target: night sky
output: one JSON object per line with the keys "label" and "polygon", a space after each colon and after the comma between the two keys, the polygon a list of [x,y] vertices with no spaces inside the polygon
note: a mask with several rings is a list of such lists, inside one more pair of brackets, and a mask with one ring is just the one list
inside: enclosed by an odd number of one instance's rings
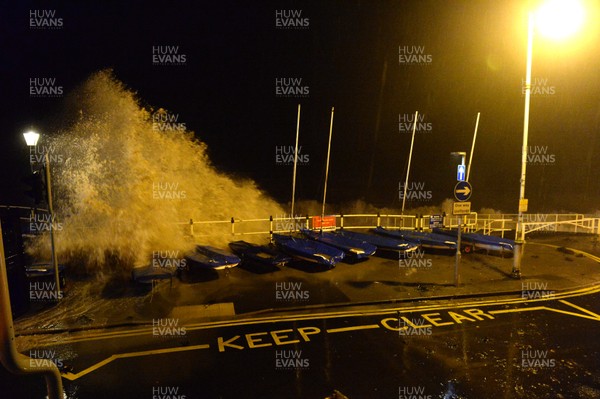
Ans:
{"label": "night sky", "polygon": [[[482,112],[471,174],[473,208],[488,207],[513,213],[517,211],[524,107],[521,82],[525,77],[527,8],[535,4],[518,1],[351,1],[222,1],[27,2],[9,6],[3,3],[0,14],[1,182],[0,204],[25,204],[19,181],[30,170],[22,132],[32,127],[47,135],[64,127],[65,96],[99,69],[112,68],[116,77],[137,93],[143,106],[167,108],[208,145],[211,160],[222,172],[251,179],[278,201],[288,202],[291,192],[292,166],[276,164],[277,147],[294,145],[297,105],[302,104],[300,143],[309,163],[298,168],[298,198],[321,200],[331,106],[335,109],[328,202],[334,204],[361,198],[379,207],[399,206],[398,185],[405,177],[411,133],[399,131],[399,117],[419,111],[428,130],[417,132],[410,181],[420,183],[433,194],[429,202],[409,202],[408,206],[436,205],[451,197],[456,178],[456,161],[449,152],[470,150],[477,112]],[[567,41],[558,44],[538,36],[534,38],[533,75],[543,93],[532,95],[529,145],[552,156],[528,166],[526,195],[532,212],[567,211],[589,212],[600,209],[600,160],[595,156],[600,146],[600,40],[597,8],[590,10],[585,29]],[[56,97],[31,97],[31,78],[54,78],[66,95]],[[35,29],[30,26],[30,10],[51,10],[63,23],[58,29]],[[276,95],[276,79],[301,78],[309,94],[282,98]],[[178,55],[185,55],[183,65],[154,65],[154,46],[178,46]],[[302,25],[289,29],[277,28],[277,11],[301,13]],[[420,48],[431,62],[400,63],[399,48]]]}

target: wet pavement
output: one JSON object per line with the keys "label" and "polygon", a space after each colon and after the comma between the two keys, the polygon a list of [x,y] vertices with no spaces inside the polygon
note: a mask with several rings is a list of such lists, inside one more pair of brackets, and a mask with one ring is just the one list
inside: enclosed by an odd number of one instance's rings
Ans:
{"label": "wet pavement", "polygon": [[[94,281],[70,282],[65,300],[55,307],[45,303],[35,304],[35,310],[15,321],[18,334],[52,330],[75,330],[99,327],[134,325],[148,323],[155,317],[168,317],[174,310],[191,321],[208,321],[276,310],[281,311],[375,303],[382,304],[436,297],[447,298],[505,292],[519,293],[537,285],[556,291],[585,285],[600,281],[600,269],[597,260],[563,248],[568,247],[586,249],[591,255],[600,253],[591,236],[542,236],[528,242],[523,260],[521,280],[510,277],[513,259],[479,254],[463,254],[459,269],[461,282],[457,288],[454,284],[454,255],[424,254],[408,259],[398,259],[396,255],[374,256],[367,260],[353,264],[341,262],[333,269],[327,270],[309,263],[294,263],[272,272],[244,266],[226,270],[185,274],[180,278],[160,282],[152,293],[148,285],[136,286],[129,281],[117,280],[104,285]],[[224,304],[233,309],[219,315],[218,304]]]}
{"label": "wet pavement", "polygon": [[[69,398],[241,398],[324,398],[336,389],[350,398],[600,398],[600,341],[596,340],[600,329],[600,269],[597,245],[589,236],[541,236],[527,242],[521,280],[511,279],[512,259],[476,254],[461,257],[461,285],[454,287],[454,257],[428,254],[409,265],[401,260],[375,257],[359,264],[339,264],[335,269],[315,272],[304,265],[294,265],[272,273],[259,273],[239,268],[197,281],[186,279],[161,284],[152,295],[122,284],[102,289],[84,282],[72,285],[70,294],[61,305],[17,320],[18,344],[21,353],[59,361]],[[19,397],[43,397],[44,385],[39,377],[14,377],[1,370],[0,389]],[[63,333],[31,335],[36,331],[57,329]],[[576,248],[587,249],[588,254],[579,253]],[[99,325],[115,327],[94,330]]]}

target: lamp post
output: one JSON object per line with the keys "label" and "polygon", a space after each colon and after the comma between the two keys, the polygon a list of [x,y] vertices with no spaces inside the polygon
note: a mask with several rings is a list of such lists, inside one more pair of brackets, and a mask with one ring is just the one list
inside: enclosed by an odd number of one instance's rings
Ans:
{"label": "lamp post", "polygon": [[[49,233],[50,234],[51,246],[52,262],[54,271],[55,281],[56,300],[59,301],[62,297],[60,289],[60,280],[54,233],[54,219],[53,204],[51,182],[51,175],[49,157],[47,152],[44,153],[44,160],[45,166],[41,167],[45,172],[47,198],[48,206],[48,210],[50,214]],[[29,131],[23,134],[26,143],[31,150],[36,148],[40,136],[41,135],[33,131]],[[33,164],[30,157],[30,165],[33,171]]]}
{"label": "lamp post", "polygon": [[530,106],[532,57],[534,29],[536,25],[543,35],[556,39],[564,38],[574,33],[582,23],[585,14],[582,7],[577,1],[569,0],[549,0],[536,11],[528,14],[527,54],[526,67],[524,116],[523,129],[523,137],[518,214],[515,236],[515,243],[513,265],[511,276],[517,279],[521,277],[521,262],[525,244],[524,235],[523,213],[527,212],[528,202],[525,196],[525,190],[528,136],[529,132],[529,116]]}

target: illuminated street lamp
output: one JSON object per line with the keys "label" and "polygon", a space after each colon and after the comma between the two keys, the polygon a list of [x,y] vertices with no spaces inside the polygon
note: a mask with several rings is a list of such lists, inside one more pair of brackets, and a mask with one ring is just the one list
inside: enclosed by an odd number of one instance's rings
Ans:
{"label": "illuminated street lamp", "polygon": [[[50,232],[52,260],[55,276],[56,292],[56,301],[60,300],[62,296],[60,292],[60,280],[58,262],[55,248],[54,225],[54,217],[52,196],[51,179],[50,165],[48,153],[45,151],[44,161],[45,159],[45,165],[43,168],[45,171],[47,201],[48,203],[48,210],[50,214],[49,233]],[[29,146],[30,150],[37,145],[40,135],[33,131],[29,131],[23,134],[27,145]],[[30,159],[30,165],[31,163],[31,157]],[[31,166],[33,170],[33,165],[31,165]]]}
{"label": "illuminated street lamp", "polygon": [[537,11],[529,13],[528,22],[527,55],[525,90],[525,99],[522,154],[518,216],[517,222],[512,277],[521,278],[521,262],[524,246],[523,212],[527,212],[527,202],[525,194],[527,151],[531,86],[532,51],[534,27],[544,36],[557,40],[563,39],[575,33],[583,23],[585,13],[581,4],[576,0],[547,0]]}
{"label": "illuminated street lamp", "polygon": [[36,146],[40,136],[39,134],[33,131],[30,131],[23,133],[23,135],[27,145],[30,147],[34,147]]}

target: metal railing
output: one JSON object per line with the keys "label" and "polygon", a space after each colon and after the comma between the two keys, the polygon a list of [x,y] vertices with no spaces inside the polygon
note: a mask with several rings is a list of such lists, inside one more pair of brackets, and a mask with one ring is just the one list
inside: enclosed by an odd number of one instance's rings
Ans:
{"label": "metal railing", "polygon": [[[256,235],[267,235],[273,233],[281,233],[296,232],[303,228],[311,228],[314,216],[308,216],[298,217],[276,217],[248,219],[242,219],[233,217],[228,220],[198,221],[191,219],[187,222],[176,223],[187,227],[190,235],[199,237],[226,234],[233,236]],[[528,234],[537,231],[585,233],[600,234],[600,218],[588,217],[582,214],[524,214],[522,238]],[[430,215],[413,215],[381,214],[345,214],[327,215],[336,217],[335,229],[369,229],[381,226],[389,228],[398,228],[421,231],[430,231],[429,222]],[[507,232],[514,232],[517,226],[518,214],[480,214],[473,212],[464,217],[463,225],[466,231],[492,235],[499,235],[504,237]],[[444,215],[444,226],[450,228],[456,228],[458,223],[458,216]]]}

